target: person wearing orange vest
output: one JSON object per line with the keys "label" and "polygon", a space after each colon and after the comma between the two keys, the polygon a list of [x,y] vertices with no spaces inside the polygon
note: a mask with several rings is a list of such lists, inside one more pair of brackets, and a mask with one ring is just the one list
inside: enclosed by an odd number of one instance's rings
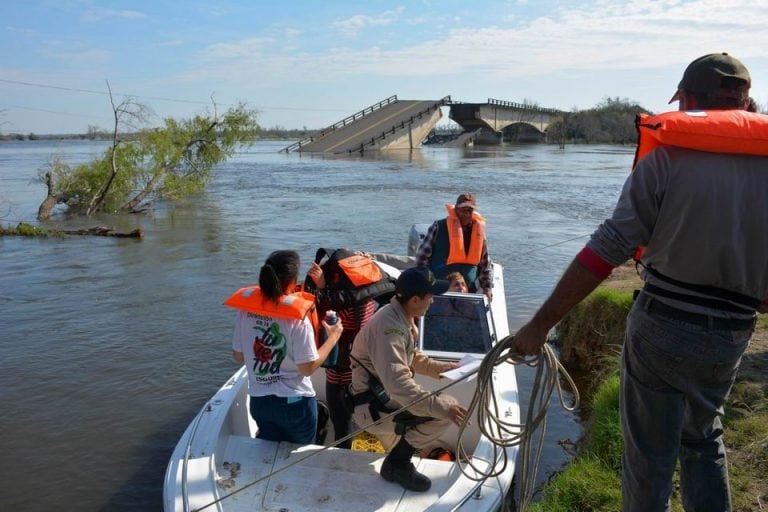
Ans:
{"label": "person wearing orange vest", "polygon": [[[320,314],[328,310],[335,310],[344,329],[338,344],[338,356],[335,362],[325,365],[326,381],[325,395],[329,416],[333,426],[335,441],[339,441],[348,436],[351,430],[351,412],[346,404],[346,391],[352,379],[349,356],[355,337],[360,330],[373,316],[378,304],[376,299],[379,295],[394,291],[394,282],[384,274],[371,257],[361,252],[340,248],[335,250],[320,249],[308,272],[305,282],[306,289],[313,292],[316,298],[316,304]],[[341,448],[351,448],[352,440],[348,439],[335,445]],[[323,259],[320,255],[327,255],[328,259]]]}
{"label": "person wearing orange vest", "polygon": [[314,304],[314,296],[297,288],[300,260],[296,251],[274,251],[260,269],[259,285],[241,288],[223,303],[237,310],[232,346],[234,360],[247,367],[250,414],[258,425],[258,438],[275,441],[287,441],[303,444],[314,443],[317,426],[317,405],[310,375],[320,367],[338,341],[343,330],[341,322],[331,326],[323,321],[321,325],[328,334],[326,342],[317,349],[316,338],[319,327]]}
{"label": "person wearing orange vest", "polygon": [[417,252],[416,265],[429,267],[438,279],[444,279],[448,274],[457,271],[463,275],[473,293],[476,289],[475,282],[478,282],[483,294],[492,300],[492,265],[487,248],[485,218],[476,212],[476,199],[473,193],[463,193],[458,196],[455,205],[446,204],[447,217],[434,222],[429,229]]}
{"label": "person wearing orange vest", "polygon": [[[531,319],[514,335],[514,350],[527,356],[539,353],[551,328],[606,278],[615,267],[630,259],[641,245],[646,248],[639,257],[644,283],[628,316],[621,363],[620,414],[624,444],[622,486],[623,512],[658,512],[668,510],[676,464],[679,458],[681,496],[685,511],[728,511],[732,510],[722,421],[725,401],[754,328],[756,311],[764,311],[768,284],[768,156],[745,154],[732,144],[698,147],[701,138],[713,134],[723,143],[736,130],[743,140],[759,138],[764,115],[748,113],[751,76],[742,62],[726,53],[705,55],[689,63],[672,101],[679,101],[679,112],[665,117],[704,118],[708,129],[690,133],[673,143],[661,143],[638,161],[626,182],[611,218],[604,221],[571,263],[549,297]],[[653,123],[663,131],[665,123]],[[727,117],[741,120],[729,124]],[[765,141],[757,149],[768,147]]]}

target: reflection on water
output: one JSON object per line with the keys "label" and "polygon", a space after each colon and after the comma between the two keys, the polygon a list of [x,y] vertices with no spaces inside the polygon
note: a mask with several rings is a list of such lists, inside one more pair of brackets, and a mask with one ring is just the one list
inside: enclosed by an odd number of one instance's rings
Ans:
{"label": "reflection on water", "polygon": [[[60,239],[0,239],[0,393],[7,412],[0,417],[0,448],[2,452],[0,510],[54,510],[66,503],[79,510],[155,510],[160,508],[164,468],[173,446],[193,414],[236,368],[230,360],[231,313],[220,304],[233,289],[257,280],[259,265],[273,249],[298,249],[306,266],[318,247],[347,247],[378,252],[405,253],[410,224],[431,221],[445,215],[444,205],[466,189],[477,193],[479,211],[487,217],[490,256],[504,266],[510,328],[514,332],[544,299],[571,258],[600,220],[609,214],[633,157],[630,148],[523,146],[421,150],[338,158],[278,154],[285,141],[257,143],[222,166],[206,194],[169,206],[159,205],[148,215],[53,221],[81,228],[105,223],[120,229],[144,228],[147,237],[142,241],[88,237]],[[0,142],[0,222],[32,220],[46,192],[33,178],[55,153],[72,163],[85,160],[105,148],[103,142]],[[565,458],[555,441],[579,435],[578,419],[554,406],[551,410],[541,478],[561,466]],[[531,371],[520,371],[521,397],[530,392]]]}

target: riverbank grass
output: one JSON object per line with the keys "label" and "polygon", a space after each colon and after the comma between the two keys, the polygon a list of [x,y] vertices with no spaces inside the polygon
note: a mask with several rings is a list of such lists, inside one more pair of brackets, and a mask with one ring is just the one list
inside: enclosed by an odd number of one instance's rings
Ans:
{"label": "riverbank grass", "polygon": [[61,234],[52,231],[46,228],[33,225],[28,223],[20,222],[14,227],[0,225],[0,236],[19,236],[30,237],[53,236],[61,236]]}
{"label": "riverbank grass", "polygon": [[[575,512],[587,510],[595,512],[614,512],[621,509],[621,455],[623,451],[619,413],[619,377],[620,353],[626,322],[626,316],[632,304],[632,290],[641,284],[635,275],[626,274],[622,282],[606,282],[572,311],[557,327],[561,358],[568,370],[580,374],[584,393],[585,434],[578,444],[578,454],[572,463],[547,483],[541,491],[541,499],[528,509],[534,512]],[[724,437],[729,459],[729,470],[734,512],[768,510],[768,386],[768,315],[759,315],[752,344],[745,355],[741,370],[726,404]],[[679,492],[679,480],[677,472],[673,481],[672,512],[683,512]]]}

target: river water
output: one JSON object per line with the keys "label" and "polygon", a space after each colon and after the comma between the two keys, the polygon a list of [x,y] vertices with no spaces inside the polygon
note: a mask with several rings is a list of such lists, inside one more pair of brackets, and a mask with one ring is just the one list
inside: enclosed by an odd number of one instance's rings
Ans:
{"label": "river water", "polygon": [[[220,304],[234,289],[257,281],[259,265],[273,249],[299,250],[305,268],[318,247],[347,247],[378,252],[405,253],[409,227],[415,222],[430,222],[445,215],[444,205],[465,190],[478,196],[478,209],[488,220],[489,252],[504,268],[510,329],[514,332],[546,297],[565,267],[603,217],[609,216],[633,158],[633,148],[533,145],[459,149],[432,148],[359,158],[310,157],[277,152],[290,142],[260,141],[220,166],[206,194],[171,205],[158,205],[145,215],[57,221],[68,228],[106,224],[126,231],[141,226],[145,231],[144,241],[96,237],[46,238],[0,238],[0,457],[0,510],[43,511],[64,509],[81,511],[160,510],[165,466],[175,443],[194,414],[236,368],[229,355],[233,313]],[[32,221],[46,192],[35,177],[54,156],[71,163],[86,161],[104,150],[105,143],[82,141],[0,142],[0,224]],[[579,419],[552,404],[540,477],[541,482],[569,459],[556,441],[581,436]],[[532,372],[524,368],[519,374],[521,397],[527,402]]]}

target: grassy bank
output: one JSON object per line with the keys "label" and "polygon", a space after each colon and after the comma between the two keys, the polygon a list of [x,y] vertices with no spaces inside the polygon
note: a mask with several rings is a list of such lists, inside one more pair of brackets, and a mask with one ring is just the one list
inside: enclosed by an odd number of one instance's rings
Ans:
{"label": "grassy bank", "polygon": [[[562,361],[569,370],[581,375],[584,404],[585,437],[579,442],[577,458],[543,488],[540,501],[531,506],[530,510],[536,512],[579,512],[583,511],[614,512],[621,509],[621,454],[623,450],[619,419],[619,357],[627,313],[632,303],[632,290],[642,285],[633,268],[628,267],[615,270],[615,276],[607,281],[557,326]],[[768,316],[760,315],[751,345],[744,357],[735,385],[726,405],[725,440],[728,453],[734,512],[768,510],[768,394]],[[683,511],[676,478],[672,501],[672,511]]]}
{"label": "grassy bank", "polygon": [[0,225],[0,236],[20,236],[29,237],[52,236],[61,236],[61,233],[57,233],[44,227],[35,226],[31,224],[22,222],[17,224],[16,226],[4,226]]}

